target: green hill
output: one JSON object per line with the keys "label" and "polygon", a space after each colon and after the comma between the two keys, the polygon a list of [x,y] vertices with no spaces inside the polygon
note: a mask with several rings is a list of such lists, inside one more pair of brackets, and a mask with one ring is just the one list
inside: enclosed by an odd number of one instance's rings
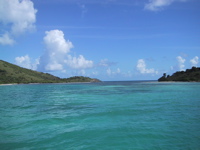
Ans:
{"label": "green hill", "polygon": [[102,82],[100,80],[87,77],[79,76],[75,76],[73,77],[62,79],[66,82]]}
{"label": "green hill", "polygon": [[0,60],[0,84],[19,83],[57,83],[76,82],[97,82],[101,81],[97,79],[91,79],[93,78],[79,76],[68,78],[63,79],[52,75],[51,74],[39,72],[28,69],[23,68],[13,64]]}
{"label": "green hill", "polygon": [[185,71],[179,71],[170,76],[171,75],[166,75],[166,73],[164,73],[162,77],[157,80],[160,81],[177,81],[192,82],[200,82],[200,68],[194,67],[190,68],[192,69],[188,69]]}

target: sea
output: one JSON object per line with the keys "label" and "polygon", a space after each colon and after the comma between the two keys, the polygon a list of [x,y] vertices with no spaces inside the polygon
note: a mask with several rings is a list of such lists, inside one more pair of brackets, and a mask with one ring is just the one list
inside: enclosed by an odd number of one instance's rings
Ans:
{"label": "sea", "polygon": [[168,82],[146,81],[119,81],[113,82],[90,83],[52,84],[34,84],[0,85],[0,149],[3,150],[200,150],[200,83],[196,82]]}

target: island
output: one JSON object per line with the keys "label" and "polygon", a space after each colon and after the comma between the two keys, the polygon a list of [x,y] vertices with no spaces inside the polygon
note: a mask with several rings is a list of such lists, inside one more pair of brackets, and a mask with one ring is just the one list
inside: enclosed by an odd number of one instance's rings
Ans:
{"label": "island", "polygon": [[2,60],[0,60],[0,84],[20,84],[39,83],[62,83],[81,82],[102,82],[98,79],[97,79],[81,76],[76,76],[68,78],[60,78],[50,74],[36,71],[24,68],[18,66],[7,62]]}
{"label": "island", "polygon": [[171,75],[166,75],[166,73],[162,74],[164,75],[157,80],[160,82],[174,81],[189,82],[200,82],[200,68],[198,67],[193,67],[190,69],[186,69],[186,71],[180,71],[176,72],[170,76]]}

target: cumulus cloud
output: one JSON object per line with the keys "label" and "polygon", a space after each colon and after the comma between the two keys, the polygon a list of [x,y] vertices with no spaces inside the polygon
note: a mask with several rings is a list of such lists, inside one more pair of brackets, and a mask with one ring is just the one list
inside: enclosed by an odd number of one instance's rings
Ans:
{"label": "cumulus cloud", "polygon": [[180,56],[177,56],[176,58],[178,62],[178,66],[180,71],[183,71],[185,66],[184,64],[186,60]]}
{"label": "cumulus cloud", "polygon": [[10,45],[14,44],[14,40],[10,37],[8,33],[6,33],[1,36],[0,37],[0,44],[3,45]]}
{"label": "cumulus cloud", "polygon": [[31,64],[30,57],[28,55],[24,55],[26,56],[16,57],[15,60],[16,65],[18,65],[25,68],[31,69]]}
{"label": "cumulus cloud", "polygon": [[0,0],[0,23],[2,23],[2,26],[5,27],[5,31],[0,38],[0,44],[5,44],[9,45],[14,43],[13,40],[14,42],[13,38],[10,37],[12,36],[17,36],[27,31],[29,31],[35,29],[35,25],[34,24],[36,21],[36,15],[37,11],[38,10],[34,9],[34,5],[32,1],[28,0]]}
{"label": "cumulus cloud", "polygon": [[55,50],[57,53],[64,54],[69,53],[71,48],[73,47],[72,43],[68,40],[67,42],[64,37],[64,33],[60,30],[52,30],[50,31],[46,31],[46,36],[44,38],[44,42],[46,46],[46,48],[48,51],[54,55],[55,55]]}
{"label": "cumulus cloud", "polygon": [[199,62],[199,58],[200,57],[196,56],[194,58],[190,60],[191,65],[197,67],[197,66]]}
{"label": "cumulus cloud", "polygon": [[65,63],[72,68],[77,69],[84,69],[93,67],[93,61],[89,60],[87,60],[83,57],[85,56],[79,55],[79,57],[73,57],[70,55],[68,55],[68,59],[65,60]]}
{"label": "cumulus cloud", "polygon": [[40,58],[38,68],[38,70],[43,71],[51,71],[62,70],[64,61],[65,58],[70,51],[70,50],[73,46],[72,42],[68,41],[65,40],[63,31],[57,30],[52,30],[50,31],[46,31],[45,33],[46,35],[43,40],[44,40],[44,42],[46,49],[44,53]]}
{"label": "cumulus cloud", "polygon": [[145,7],[146,10],[155,11],[157,11],[163,9],[163,7],[168,6],[175,2],[183,2],[187,0],[149,0],[149,3],[146,4]]}
{"label": "cumulus cloud", "polygon": [[106,71],[107,75],[111,76],[112,75],[119,75],[121,72],[120,68],[116,68],[118,69],[115,71],[113,71],[109,68],[108,67]]}
{"label": "cumulus cloud", "polygon": [[15,59],[15,64],[24,68],[35,70],[37,69],[38,60],[34,60],[36,61],[33,63],[31,62],[31,58],[27,55],[19,57],[17,57]]}
{"label": "cumulus cloud", "polygon": [[156,70],[152,68],[153,69],[148,69],[146,68],[146,64],[144,60],[145,59],[139,59],[137,63],[137,66],[136,67],[138,71],[142,74],[156,74],[159,72],[157,71]]}
{"label": "cumulus cloud", "polygon": [[93,61],[89,60],[88,60],[82,55],[77,56],[79,57],[74,57],[69,54],[70,53],[70,49],[73,48],[73,43],[68,40],[65,39],[63,31],[59,30],[52,30],[46,32],[46,36],[44,38],[44,42],[46,49],[44,53],[40,58],[38,68],[39,71],[56,71],[60,70],[61,71],[65,69],[67,67],[74,69],[77,69],[82,70],[82,74],[84,71],[83,69],[85,69],[93,67]]}
{"label": "cumulus cloud", "polygon": [[53,61],[49,63],[45,66],[45,70],[48,71],[52,71],[63,70],[63,65],[58,63],[59,62]]}

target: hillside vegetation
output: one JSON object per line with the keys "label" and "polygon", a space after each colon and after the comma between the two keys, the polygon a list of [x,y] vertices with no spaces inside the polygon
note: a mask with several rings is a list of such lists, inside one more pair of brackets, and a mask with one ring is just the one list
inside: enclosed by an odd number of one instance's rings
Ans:
{"label": "hillside vegetation", "polygon": [[192,82],[200,82],[200,68],[194,67],[190,68],[192,69],[188,69],[185,71],[179,71],[170,76],[171,75],[166,75],[166,73],[164,73],[162,77],[157,80],[160,81],[177,81]]}
{"label": "hillside vegetation", "polygon": [[39,72],[28,69],[23,68],[13,64],[0,60],[0,84],[19,83],[57,83],[76,82],[99,82],[100,80],[87,77],[79,76],[68,78],[61,79],[61,78],[51,75],[51,74]]}

